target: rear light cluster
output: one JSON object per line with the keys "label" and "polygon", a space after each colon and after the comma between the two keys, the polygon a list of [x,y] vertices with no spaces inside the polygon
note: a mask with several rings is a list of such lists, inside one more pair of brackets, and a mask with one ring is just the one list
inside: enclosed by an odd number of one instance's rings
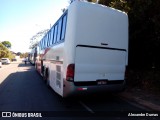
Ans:
{"label": "rear light cluster", "polygon": [[74,80],[74,76],[75,64],[69,64],[67,68],[66,79],[68,81],[69,81],[73,82]]}

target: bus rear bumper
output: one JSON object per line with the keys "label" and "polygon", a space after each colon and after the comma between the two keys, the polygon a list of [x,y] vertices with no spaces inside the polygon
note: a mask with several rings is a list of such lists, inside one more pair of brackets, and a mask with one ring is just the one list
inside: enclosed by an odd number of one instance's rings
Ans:
{"label": "bus rear bumper", "polygon": [[102,94],[107,92],[112,93],[122,92],[125,88],[126,84],[125,86],[125,80],[123,80],[124,82],[120,84],[116,84],[102,85],[97,85],[81,86],[76,86],[74,82],[69,82],[65,80],[64,81],[63,96],[64,97],[75,95],[83,95],[87,94],[85,95],[89,94],[102,93]]}

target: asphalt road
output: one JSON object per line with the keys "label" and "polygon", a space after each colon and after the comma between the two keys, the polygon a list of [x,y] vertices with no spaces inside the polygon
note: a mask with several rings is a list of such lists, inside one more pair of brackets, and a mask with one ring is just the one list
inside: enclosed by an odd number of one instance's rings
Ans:
{"label": "asphalt road", "polygon": [[[6,111],[13,112],[21,113],[28,112],[38,112],[42,113],[42,117],[49,117],[70,119],[72,118],[81,119],[79,118],[88,119],[92,118],[99,119],[104,119],[112,117],[116,117],[114,118],[119,119],[125,116],[127,120],[128,118],[128,114],[131,113],[142,113],[142,112],[146,113],[147,111],[134,105],[129,103],[115,95],[106,93],[107,94],[97,95],[92,95],[76,97],[65,99],[58,95],[50,88],[48,88],[42,78],[37,72],[34,67],[30,64],[25,65],[24,63],[15,62],[8,65],[7,65],[2,68],[0,68],[0,112]],[[135,117],[131,117],[129,119],[133,118]]]}

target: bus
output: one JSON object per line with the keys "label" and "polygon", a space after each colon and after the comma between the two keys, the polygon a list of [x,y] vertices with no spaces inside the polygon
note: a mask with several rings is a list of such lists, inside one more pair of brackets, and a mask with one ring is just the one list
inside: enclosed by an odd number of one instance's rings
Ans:
{"label": "bus", "polygon": [[28,55],[28,61],[33,65],[35,65],[37,54],[37,47],[34,47]]}
{"label": "bus", "polygon": [[84,94],[99,93],[99,92],[104,93],[108,91],[111,92],[117,92],[122,91],[125,87],[125,74],[126,68],[128,64],[128,18],[127,14],[119,10],[98,4],[87,2],[78,1],[74,1],[63,14],[56,22],[51,28],[46,35],[42,38],[38,44],[37,48],[37,54],[35,67],[40,74],[46,82],[46,84],[52,88],[58,94],[63,97],[68,97],[68,96]]}

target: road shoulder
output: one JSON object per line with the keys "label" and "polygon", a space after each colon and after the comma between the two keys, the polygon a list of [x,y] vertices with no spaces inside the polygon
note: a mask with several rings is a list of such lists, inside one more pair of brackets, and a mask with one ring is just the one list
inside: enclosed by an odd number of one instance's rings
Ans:
{"label": "road shoulder", "polygon": [[117,94],[122,98],[128,100],[126,101],[132,102],[144,107],[144,108],[148,109],[152,111],[160,112],[160,101],[159,103],[160,99],[160,95],[156,94],[147,93],[144,91],[140,89],[129,89],[128,91],[128,89],[122,93]]}

